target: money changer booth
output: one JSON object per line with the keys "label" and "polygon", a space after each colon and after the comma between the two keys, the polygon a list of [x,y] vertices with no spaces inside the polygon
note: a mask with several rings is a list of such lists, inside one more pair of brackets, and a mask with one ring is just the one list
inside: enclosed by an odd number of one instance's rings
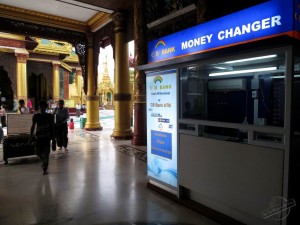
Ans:
{"label": "money changer booth", "polygon": [[147,103],[147,147],[149,184],[174,195],[178,200],[185,199],[208,210],[207,215],[218,215],[241,224],[265,225],[270,224],[299,224],[299,218],[295,215],[299,202],[299,186],[296,181],[299,175],[300,117],[300,18],[299,1],[287,0],[271,0],[255,6],[161,38],[148,43],[148,64],[139,66],[140,70],[146,71]]}

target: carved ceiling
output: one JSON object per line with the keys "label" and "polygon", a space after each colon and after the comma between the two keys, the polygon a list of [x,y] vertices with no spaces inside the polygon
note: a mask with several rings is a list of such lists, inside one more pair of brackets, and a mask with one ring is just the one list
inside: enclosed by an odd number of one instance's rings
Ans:
{"label": "carved ceiling", "polygon": [[43,25],[67,29],[82,32],[90,31],[94,32],[101,27],[111,21],[109,15],[118,10],[132,10],[133,6],[133,1],[113,0],[108,1],[106,0],[78,0],[38,0],[40,1],[32,0],[1,0],[0,5],[0,17],[8,18]]}

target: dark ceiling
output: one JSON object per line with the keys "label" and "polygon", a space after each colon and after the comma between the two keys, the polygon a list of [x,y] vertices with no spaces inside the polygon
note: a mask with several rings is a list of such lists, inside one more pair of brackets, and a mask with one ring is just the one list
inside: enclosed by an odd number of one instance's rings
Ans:
{"label": "dark ceiling", "polygon": [[100,7],[114,11],[122,10],[126,10],[131,11],[133,8],[133,0],[76,0],[79,2],[84,3],[95,6]]}

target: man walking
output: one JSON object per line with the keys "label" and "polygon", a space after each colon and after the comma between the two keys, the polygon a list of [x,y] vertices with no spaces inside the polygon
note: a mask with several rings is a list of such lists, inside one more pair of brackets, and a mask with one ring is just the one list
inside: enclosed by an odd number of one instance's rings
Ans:
{"label": "man walking", "polygon": [[50,151],[50,141],[55,139],[54,138],[54,122],[53,115],[48,113],[46,113],[47,106],[47,102],[45,101],[41,101],[40,104],[40,113],[34,114],[32,120],[32,124],[30,134],[30,138],[29,142],[31,142],[35,128],[36,126],[36,153],[38,157],[42,160],[43,175],[47,175],[48,174],[47,170],[48,170],[49,157]]}
{"label": "man walking", "polygon": [[69,118],[69,114],[68,109],[64,107],[64,102],[63,100],[59,100],[58,105],[58,107],[54,109],[53,113],[55,117],[55,131],[56,141],[59,148],[58,150],[61,150],[63,146],[65,150],[68,151],[67,147],[68,143],[68,126],[67,122]]}
{"label": "man walking", "polygon": [[79,102],[76,104],[76,117],[80,117],[80,114],[81,106]]}

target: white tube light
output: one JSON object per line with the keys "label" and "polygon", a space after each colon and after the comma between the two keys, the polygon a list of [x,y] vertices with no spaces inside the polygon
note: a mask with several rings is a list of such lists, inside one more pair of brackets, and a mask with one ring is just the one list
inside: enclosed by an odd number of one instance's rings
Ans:
{"label": "white tube light", "polygon": [[258,60],[262,59],[271,58],[277,57],[277,55],[275,54],[271,55],[262,56],[258,57],[248,58],[237,60],[230,61],[224,62],[227,64],[236,63],[250,61]]}
{"label": "white tube light", "polygon": [[224,70],[228,68],[215,66],[214,68],[222,70]]}
{"label": "white tube light", "polygon": [[257,72],[272,71],[277,69],[277,67],[267,67],[263,68],[252,69],[244,70],[240,70],[234,71],[222,72],[212,73],[208,75],[210,76],[217,76],[228,75],[241,74]]}
{"label": "white tube light", "polygon": [[[286,77],[284,76],[273,76],[270,78],[275,79],[282,79]],[[300,76],[300,75],[294,75],[295,78],[299,78]]]}

